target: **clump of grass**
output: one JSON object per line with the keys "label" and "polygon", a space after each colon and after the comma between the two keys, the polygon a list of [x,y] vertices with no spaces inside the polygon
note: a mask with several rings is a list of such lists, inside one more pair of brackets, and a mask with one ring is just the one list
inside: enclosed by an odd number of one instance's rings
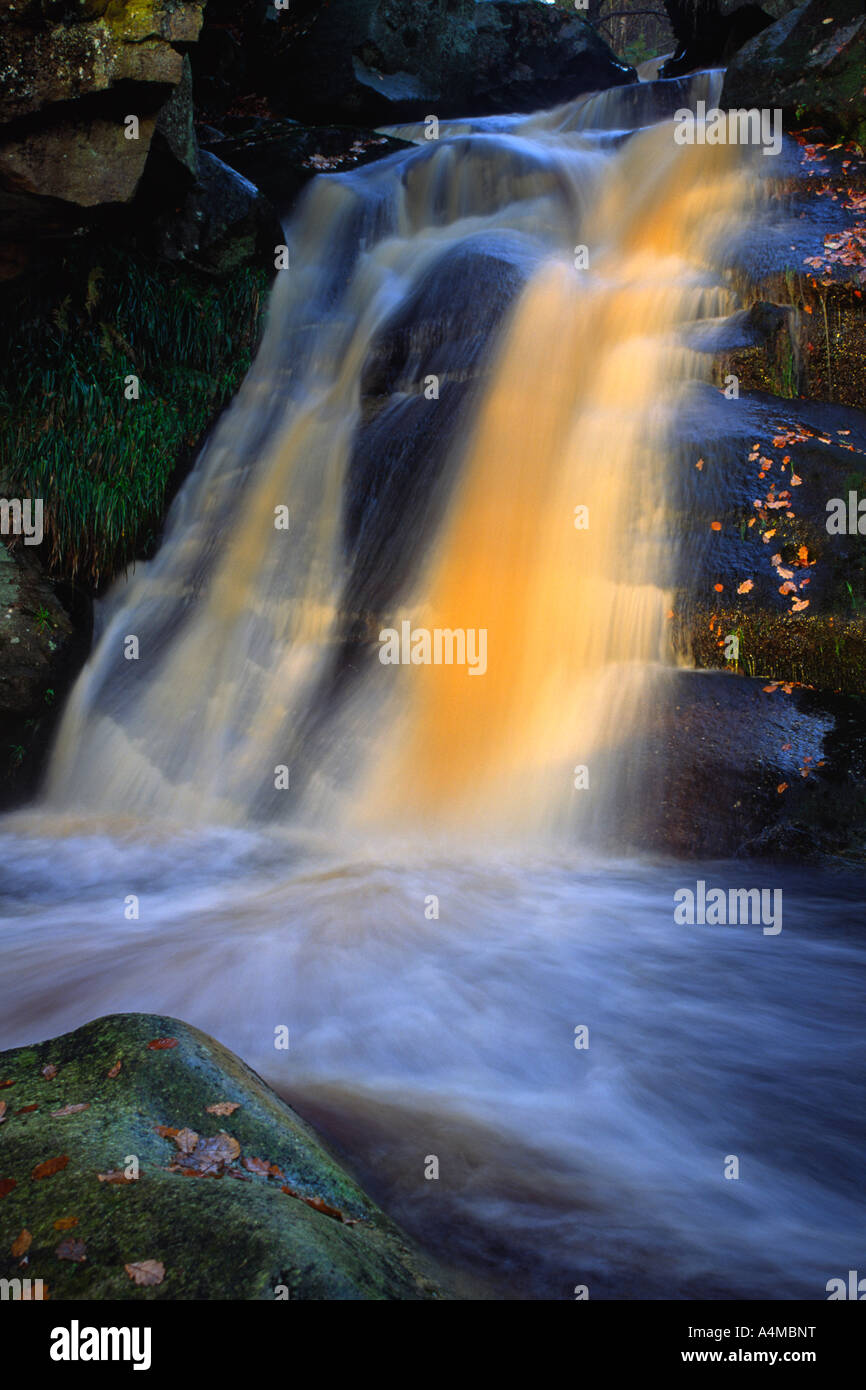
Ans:
{"label": "clump of grass", "polygon": [[[44,499],[44,560],[53,576],[97,588],[154,546],[173,473],[238,386],[249,366],[259,332],[266,277],[261,270],[245,268],[220,281],[125,250],[102,246],[96,254],[77,247],[35,287],[32,282],[7,298],[0,337],[0,469],[3,495]],[[138,399],[127,399],[127,378],[138,378]]]}

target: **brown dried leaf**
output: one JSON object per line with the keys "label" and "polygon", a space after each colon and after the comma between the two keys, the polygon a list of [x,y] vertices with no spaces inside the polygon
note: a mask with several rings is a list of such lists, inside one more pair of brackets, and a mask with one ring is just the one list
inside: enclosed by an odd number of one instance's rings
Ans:
{"label": "brown dried leaf", "polygon": [[149,1050],[164,1050],[174,1048],[178,1046],[178,1040],[170,1037],[166,1037],[152,1040],[146,1045]]}
{"label": "brown dried leaf", "polygon": [[79,1219],[75,1217],[59,1218],[53,1223],[54,1229],[59,1231],[72,1229],[79,1224]]}
{"label": "brown dried leaf", "polygon": [[255,1157],[245,1156],[242,1161],[243,1165],[248,1171],[261,1175],[267,1176],[270,1171],[270,1166],[268,1162]]}
{"label": "brown dried leaf", "polygon": [[57,1067],[52,1064],[46,1064],[41,1070],[42,1077],[47,1080],[51,1080],[55,1078],[57,1074]]}
{"label": "brown dried leaf", "polygon": [[103,1174],[101,1173],[97,1174],[98,1181],[117,1184],[127,1183],[135,1181],[135,1179],[130,1178],[121,1170],[110,1170]]}
{"label": "brown dried leaf", "polygon": [[11,1245],[11,1252],[13,1256],[19,1257],[25,1254],[30,1247],[32,1240],[32,1235],[25,1227]]}
{"label": "brown dried leaf", "polygon": [[230,1116],[236,1109],[240,1108],[240,1104],[233,1102],[220,1102],[206,1107],[207,1113],[221,1117]]}
{"label": "brown dried leaf", "polygon": [[174,1137],[174,1141],[178,1149],[184,1154],[191,1154],[195,1149],[199,1142],[199,1135],[195,1132],[188,1128],[183,1128],[177,1132]]}
{"label": "brown dried leaf", "polygon": [[163,1137],[174,1139],[179,1134],[179,1129],[159,1124],[154,1127],[156,1133]]}
{"label": "brown dried leaf", "polygon": [[67,1155],[61,1155],[56,1157],[46,1160],[34,1168],[31,1175],[32,1179],[37,1180],[52,1176],[58,1172],[66,1168],[69,1160]]}
{"label": "brown dried leaf", "polygon": [[0,1198],[7,1196],[17,1185],[17,1180],[10,1178],[6,1178],[4,1179],[0,1179]]}
{"label": "brown dried leaf", "polygon": [[51,1113],[52,1117],[57,1118],[79,1113],[89,1108],[91,1104],[88,1102],[75,1104],[67,1105],[60,1109]]}
{"label": "brown dried leaf", "polygon": [[67,1237],[56,1246],[56,1257],[60,1260],[65,1260],[80,1264],[86,1260],[86,1248],[85,1243],[81,1238]]}
{"label": "brown dried leaf", "polygon": [[0,1081],[0,1089],[4,1089],[10,1087],[14,1085],[14,1081],[10,1079],[11,1080],[6,1080]]}
{"label": "brown dried leaf", "polygon": [[107,1077],[110,1079],[115,1079],[120,1073],[122,1066],[122,1060],[118,1060],[107,1072]]}
{"label": "brown dried leaf", "polygon": [[165,1275],[165,1268],[161,1261],[149,1259],[142,1261],[125,1264],[124,1267],[127,1273],[137,1286],[151,1286],[161,1284]]}

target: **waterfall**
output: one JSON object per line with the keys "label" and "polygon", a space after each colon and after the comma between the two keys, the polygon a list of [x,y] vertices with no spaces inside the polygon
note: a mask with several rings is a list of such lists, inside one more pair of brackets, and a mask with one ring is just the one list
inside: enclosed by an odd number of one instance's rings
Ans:
{"label": "waterfall", "polygon": [[[577,822],[584,832],[615,829],[617,806],[641,793],[633,745],[670,661],[667,618],[672,567],[665,520],[668,428],[701,360],[682,344],[684,326],[735,307],[723,275],[724,247],[751,205],[753,182],[743,150],[678,145],[669,119],[678,101],[712,98],[718,73],[681,82],[647,83],[579,100],[552,113],[459,127],[353,174],[315,180],[287,232],[291,266],[277,276],[264,340],[253,369],[174,504],[161,550],[110,597],[100,638],[63,719],[45,794],[50,804],[189,821],[245,822],[256,818],[483,823],[524,833]],[[470,674],[466,664],[382,664],[379,634],[405,625],[435,633],[485,634],[487,669]],[[418,454],[390,490],[382,459],[413,420]],[[597,135],[642,125],[628,140]]]}

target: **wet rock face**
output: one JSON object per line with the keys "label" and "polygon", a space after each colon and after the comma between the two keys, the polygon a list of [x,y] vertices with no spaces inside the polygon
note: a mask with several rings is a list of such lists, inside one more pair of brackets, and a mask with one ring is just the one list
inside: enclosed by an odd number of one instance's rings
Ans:
{"label": "wet rock face", "polygon": [[424,118],[430,112],[440,117],[531,110],[571,98],[583,91],[605,88],[634,80],[634,71],[619,64],[600,36],[580,18],[534,0],[433,0],[335,0],[320,11],[306,35],[299,37],[287,55],[281,90],[272,94],[273,103],[288,114],[304,119],[340,119],[372,124]]}
{"label": "wet rock face", "polygon": [[0,1099],[3,1105],[0,1174],[0,1277],[43,1279],[51,1299],[231,1299],[426,1300],[444,1296],[426,1262],[340,1166],[301,1118],[240,1060],[207,1035],[175,1019],[138,1014],[105,1017],[48,1042],[0,1053]]}
{"label": "wet rock face", "polygon": [[65,694],[85,658],[89,635],[89,612],[80,614],[77,627],[56,591],[22,544],[12,550],[0,543],[0,728],[3,736],[0,745],[0,808],[33,789],[40,763]]}
{"label": "wet rock face", "polygon": [[809,0],[743,46],[727,70],[721,103],[723,107],[782,107],[787,124],[818,124],[834,135],[841,134],[866,142],[866,96],[864,92],[864,72],[866,68],[866,14],[859,0],[842,0],[828,8],[824,0]]}

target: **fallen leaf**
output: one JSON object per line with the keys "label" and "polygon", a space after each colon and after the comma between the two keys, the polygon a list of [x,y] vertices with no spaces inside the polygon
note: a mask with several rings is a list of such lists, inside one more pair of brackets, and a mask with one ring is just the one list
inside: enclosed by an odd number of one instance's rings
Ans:
{"label": "fallen leaf", "polygon": [[738,586],[737,594],[742,594],[749,593],[752,589],[754,587],[753,580],[747,579]]}
{"label": "fallen leaf", "polygon": [[164,1050],[174,1048],[178,1046],[178,1039],[167,1037],[151,1040],[147,1045],[148,1050]]}
{"label": "fallen leaf", "polygon": [[135,1181],[135,1179],[128,1177],[124,1171],[120,1170],[109,1170],[107,1173],[97,1173],[98,1181],[117,1184],[123,1184]]}
{"label": "fallen leaf", "polygon": [[143,1261],[125,1264],[124,1267],[127,1273],[137,1286],[151,1286],[161,1284],[165,1275],[165,1267],[161,1261],[150,1259]]}
{"label": "fallen leaf", "polygon": [[792,612],[798,612],[802,611],[809,606],[810,601],[807,599],[800,599],[793,603],[791,609]]}
{"label": "fallen leaf", "polygon": [[53,1223],[54,1229],[60,1231],[72,1229],[79,1224],[79,1219],[75,1217],[59,1218]]}
{"label": "fallen leaf", "polygon": [[4,1080],[0,1082],[0,1089],[4,1089],[10,1087],[14,1085],[14,1080]]}
{"label": "fallen leaf", "polygon": [[163,1137],[175,1139],[179,1132],[180,1131],[176,1128],[158,1124],[154,1126],[156,1133]]}
{"label": "fallen leaf", "polygon": [[7,1196],[17,1185],[17,1180],[10,1178],[6,1178],[4,1179],[0,1179],[0,1198]]}
{"label": "fallen leaf", "polygon": [[30,1113],[35,1111],[39,1109],[38,1105],[34,1104],[32,1105],[26,1106],[19,1109],[15,1112],[16,1115],[21,1114]]}
{"label": "fallen leaf", "polygon": [[55,1254],[58,1259],[70,1261],[76,1263],[83,1263],[86,1259],[86,1248],[85,1243],[81,1238],[67,1237],[58,1244]]}
{"label": "fallen leaf", "polygon": [[[196,1136],[197,1142],[192,1148],[180,1149],[184,1159],[182,1164],[172,1165],[168,1171],[178,1171],[187,1176],[204,1176],[221,1177],[226,1167],[234,1163],[240,1152],[240,1145],[236,1139],[224,1132],[220,1132],[217,1136],[206,1138]],[[175,1142],[179,1143],[181,1134],[190,1135],[191,1131],[181,1131]]]}
{"label": "fallen leaf", "polygon": [[89,1108],[91,1104],[88,1102],[63,1106],[65,1107],[51,1113],[52,1117],[57,1118],[79,1113]]}
{"label": "fallen leaf", "polygon": [[199,1141],[199,1135],[195,1132],[188,1128],[183,1128],[177,1132],[174,1138],[175,1143],[179,1150],[184,1154],[189,1154],[195,1149]]}
{"label": "fallen leaf", "polygon": [[270,1170],[270,1166],[267,1162],[256,1157],[245,1156],[242,1161],[243,1165],[248,1171],[262,1175],[268,1175]]}
{"label": "fallen leaf", "polygon": [[57,1074],[57,1067],[52,1064],[47,1064],[41,1069],[41,1073],[44,1079],[51,1080],[55,1078]]}
{"label": "fallen leaf", "polygon": [[722,530],[722,523],[714,520],[711,524],[711,530],[717,532]]}
{"label": "fallen leaf", "polygon": [[32,1235],[25,1227],[11,1245],[11,1252],[13,1256],[19,1257],[25,1254],[30,1247],[32,1240]]}
{"label": "fallen leaf", "polygon": [[120,1072],[122,1065],[122,1061],[118,1060],[107,1072],[107,1077],[110,1079],[115,1079]]}
{"label": "fallen leaf", "polygon": [[66,1168],[69,1160],[67,1155],[62,1155],[46,1160],[34,1168],[31,1175],[32,1179],[38,1180],[49,1177]]}
{"label": "fallen leaf", "polygon": [[785,781],[777,786],[777,793],[782,794],[788,787],[788,785]]}
{"label": "fallen leaf", "polygon": [[236,1109],[240,1108],[240,1103],[232,1102],[220,1102],[206,1107],[207,1113],[222,1117],[231,1115]]}
{"label": "fallen leaf", "polygon": [[716,583],[713,587],[716,592],[723,592],[724,586],[720,583]]}

